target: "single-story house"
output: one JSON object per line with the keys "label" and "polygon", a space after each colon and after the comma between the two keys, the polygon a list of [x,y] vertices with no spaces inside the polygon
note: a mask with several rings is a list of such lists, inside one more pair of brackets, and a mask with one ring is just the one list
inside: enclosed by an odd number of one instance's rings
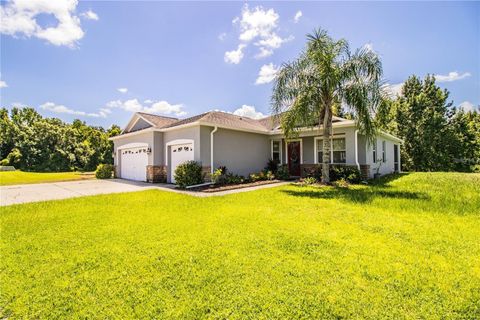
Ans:
{"label": "single-story house", "polygon": [[[291,176],[301,176],[322,162],[322,129],[318,127],[302,129],[296,139],[286,139],[275,117],[257,119],[216,111],[210,111],[190,118],[180,119],[138,112],[134,114],[122,134],[111,138],[114,143],[114,163],[116,167],[116,176],[121,178],[142,181],[175,183],[174,174],[175,168],[184,161],[193,160],[199,162],[207,175],[220,166],[226,166],[229,171],[244,176],[263,170],[270,158],[281,164],[287,165]],[[400,147],[402,140],[388,133],[380,132],[376,138],[376,143],[371,146],[357,128],[354,121],[334,116],[331,155],[332,163],[338,165],[349,165],[358,167],[365,177],[372,177],[378,170],[381,175],[400,171]]]}

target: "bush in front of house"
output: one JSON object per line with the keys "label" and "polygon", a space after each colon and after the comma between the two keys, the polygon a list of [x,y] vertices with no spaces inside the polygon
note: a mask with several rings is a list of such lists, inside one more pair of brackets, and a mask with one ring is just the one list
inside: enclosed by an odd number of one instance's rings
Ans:
{"label": "bush in front of house", "polygon": [[181,164],[175,169],[174,176],[176,184],[181,188],[185,188],[189,186],[200,184],[204,182],[204,179],[202,171],[202,166],[198,162],[194,161],[188,161]]}
{"label": "bush in front of house", "polygon": [[274,174],[276,174],[278,170],[278,162],[276,160],[270,159],[269,159],[265,168],[266,171],[269,171],[273,173]]}
{"label": "bush in front of house", "polygon": [[96,169],[95,174],[96,178],[99,179],[108,179],[112,178],[114,171],[114,166],[110,164],[99,164]]}
{"label": "bush in front of house", "polygon": [[[346,165],[330,165],[330,182],[334,182],[342,179],[350,183],[360,183],[362,179],[361,178],[361,174],[358,168],[354,166]],[[313,177],[319,181],[321,181],[322,169],[321,165],[317,165],[314,169],[309,171],[306,175]]]}
{"label": "bush in front of house", "polygon": [[290,177],[290,173],[289,175],[288,167],[285,165],[283,165],[279,167],[275,175],[277,179],[282,180],[288,180]]}

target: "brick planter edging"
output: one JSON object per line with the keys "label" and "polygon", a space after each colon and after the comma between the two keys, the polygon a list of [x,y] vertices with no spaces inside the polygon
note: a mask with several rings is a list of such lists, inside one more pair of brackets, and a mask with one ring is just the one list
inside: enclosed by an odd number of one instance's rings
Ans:
{"label": "brick planter edging", "polygon": [[167,179],[166,167],[164,166],[159,166],[149,165],[146,167],[147,175],[147,182],[156,183],[166,183]]}

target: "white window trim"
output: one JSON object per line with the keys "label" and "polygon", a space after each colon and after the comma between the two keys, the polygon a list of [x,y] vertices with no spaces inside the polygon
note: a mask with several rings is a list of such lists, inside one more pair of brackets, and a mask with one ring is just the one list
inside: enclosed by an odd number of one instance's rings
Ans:
{"label": "white window trim", "polygon": [[[333,163],[333,139],[345,139],[345,152],[347,151],[346,146],[346,135],[337,135],[330,138],[330,164],[345,164],[348,162],[347,161],[344,163]],[[314,163],[317,164],[321,164],[321,162],[319,162],[317,149],[317,142],[318,140],[322,140],[323,142],[323,137],[315,137],[314,140]]]}
{"label": "white window trim", "polygon": [[192,139],[177,139],[166,143],[165,152],[165,165],[168,166],[168,159],[170,151],[169,147],[176,145],[185,144],[190,144],[191,142],[193,150],[195,151],[195,147],[194,140]]}
{"label": "white window trim", "polygon": [[288,164],[288,143],[291,142],[299,141],[300,143],[300,164],[303,164],[303,139],[285,139],[285,144],[286,156],[286,160],[285,164]]}
{"label": "white window trim", "polygon": [[282,145],[282,140],[280,139],[272,139],[271,142],[271,159],[273,159],[273,143],[275,142],[279,142],[279,153],[280,163],[278,164],[282,165],[283,163]]}

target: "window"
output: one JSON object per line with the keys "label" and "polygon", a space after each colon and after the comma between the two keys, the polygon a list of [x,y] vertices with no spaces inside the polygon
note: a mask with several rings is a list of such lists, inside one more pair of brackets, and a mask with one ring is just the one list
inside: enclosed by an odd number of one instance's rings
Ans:
{"label": "window", "polygon": [[278,163],[279,165],[281,162],[281,141],[277,140],[273,140],[272,143],[272,159]]}
{"label": "window", "polygon": [[385,164],[386,160],[386,141],[382,141],[382,160]]}
{"label": "window", "polygon": [[345,138],[336,138],[338,139],[333,139],[332,143],[333,155],[333,163],[345,163],[346,161],[346,147]]}
{"label": "window", "polygon": [[318,139],[317,141],[316,139],[317,147],[317,163],[322,163],[323,161],[323,141],[322,139]]}
{"label": "window", "polygon": [[377,142],[375,141],[372,147],[373,147],[373,163],[376,163],[377,161]]}

